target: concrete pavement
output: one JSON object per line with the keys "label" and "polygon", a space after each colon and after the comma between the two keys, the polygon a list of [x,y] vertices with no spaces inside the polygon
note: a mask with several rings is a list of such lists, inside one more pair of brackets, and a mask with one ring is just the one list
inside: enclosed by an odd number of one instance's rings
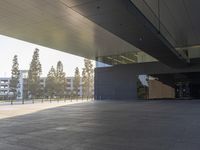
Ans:
{"label": "concrete pavement", "polygon": [[0,120],[0,150],[81,150],[199,150],[200,144],[200,101],[179,101],[166,100],[162,101],[123,101],[99,101],[84,103],[63,106],[44,110],[33,113]]}

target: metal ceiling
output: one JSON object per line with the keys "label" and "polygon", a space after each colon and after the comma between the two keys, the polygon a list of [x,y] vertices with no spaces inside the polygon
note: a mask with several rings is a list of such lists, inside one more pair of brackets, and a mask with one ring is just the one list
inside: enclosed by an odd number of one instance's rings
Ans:
{"label": "metal ceiling", "polygon": [[[159,31],[148,19],[130,0],[90,0],[90,1],[82,4],[74,5],[70,6],[73,10],[86,17],[103,27],[112,33],[127,41],[133,45],[162,62],[168,65],[173,67],[177,67],[186,66],[187,59],[186,59],[180,55],[163,35]],[[66,5],[68,5],[68,0],[66,0]]]}
{"label": "metal ceiling", "polygon": [[[162,34],[176,49],[182,56],[184,53],[184,51],[188,51],[188,57],[191,61],[195,58],[200,58],[200,17],[199,13],[200,5],[200,1],[196,0],[131,0],[137,7],[151,22]],[[159,25],[160,22],[160,27]]]}
{"label": "metal ceiling", "polygon": [[184,0],[52,0],[2,0],[0,3],[0,34],[6,35],[12,37],[63,51],[74,54],[94,59],[100,56],[105,56],[116,55],[128,52],[137,52],[141,50],[156,58],[162,62],[171,66],[185,65],[185,59],[174,49],[177,48],[191,46],[200,44],[200,20],[198,12],[200,4],[200,1],[196,0],[192,0],[188,1]]}
{"label": "metal ceiling", "polygon": [[200,1],[198,0],[131,0],[148,19],[153,23],[155,27],[159,28],[159,20],[160,18],[161,27],[160,29],[162,34],[169,40],[174,47],[190,47],[194,45],[200,45],[200,17],[199,13],[200,5]]}
{"label": "metal ceiling", "polygon": [[12,37],[33,43],[60,50],[77,55],[89,58],[94,59],[98,56],[111,55],[120,53],[125,52],[135,52],[140,51],[132,45],[126,42],[115,35],[109,32],[93,22],[79,14],[70,8],[70,6],[76,5],[89,2],[89,0],[82,0],[78,1],[74,0],[61,0],[63,1],[57,0],[0,0],[0,34]]}

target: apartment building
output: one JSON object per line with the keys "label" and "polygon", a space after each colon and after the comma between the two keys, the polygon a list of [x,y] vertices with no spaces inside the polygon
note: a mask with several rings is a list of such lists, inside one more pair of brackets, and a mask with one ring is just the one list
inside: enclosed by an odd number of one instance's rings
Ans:
{"label": "apartment building", "polygon": [[0,96],[8,95],[10,87],[9,89],[10,79],[11,78],[0,78]]}
{"label": "apartment building", "polygon": [[[26,70],[20,70],[20,76],[17,91],[17,99],[22,99],[23,97],[27,97],[27,91],[28,87],[27,82],[27,77],[28,71]],[[2,99],[8,97],[8,96],[12,96],[13,94],[10,90],[9,86],[11,78],[2,78],[4,77],[0,78],[0,98]],[[74,88],[74,77],[67,77],[66,79],[67,83],[66,87],[67,92],[73,94]],[[46,84],[46,77],[41,77],[40,79],[40,83],[43,88],[45,88]],[[83,94],[82,85],[82,78],[80,81],[80,85],[78,94],[81,98]]]}

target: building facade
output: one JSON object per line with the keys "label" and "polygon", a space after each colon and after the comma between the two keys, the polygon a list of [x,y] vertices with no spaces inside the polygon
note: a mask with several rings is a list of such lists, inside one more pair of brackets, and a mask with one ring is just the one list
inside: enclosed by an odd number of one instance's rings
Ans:
{"label": "building facade", "polygon": [[10,78],[0,78],[0,96],[3,97],[9,94],[9,88],[10,90],[9,86],[10,82]]}
{"label": "building facade", "polygon": [[[27,71],[23,70],[20,70],[20,76],[17,91],[17,99],[22,99],[29,96],[26,94],[28,93],[27,83]],[[9,86],[11,78],[2,78],[4,77],[0,78],[0,99],[7,99],[8,97],[13,95],[13,94],[10,90]],[[66,89],[67,93],[72,94],[73,96],[74,90],[74,77],[67,77],[66,80]],[[78,93],[78,96],[81,97],[83,96],[82,79],[81,77],[80,81],[80,85]],[[46,85],[46,77],[41,77],[40,80],[41,87],[44,89]]]}

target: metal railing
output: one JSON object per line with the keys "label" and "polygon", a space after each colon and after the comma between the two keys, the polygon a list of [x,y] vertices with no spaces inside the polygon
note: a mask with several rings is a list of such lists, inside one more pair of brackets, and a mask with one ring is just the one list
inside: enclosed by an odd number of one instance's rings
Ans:
{"label": "metal railing", "polygon": [[60,102],[64,102],[68,103],[66,102],[83,101],[93,101],[94,99],[94,97],[68,97],[66,98],[46,98],[30,99],[24,99],[18,100],[14,99],[0,100],[0,105],[17,105],[21,104],[21,105],[25,104],[29,104],[44,103],[51,103],[55,102],[59,103]]}

